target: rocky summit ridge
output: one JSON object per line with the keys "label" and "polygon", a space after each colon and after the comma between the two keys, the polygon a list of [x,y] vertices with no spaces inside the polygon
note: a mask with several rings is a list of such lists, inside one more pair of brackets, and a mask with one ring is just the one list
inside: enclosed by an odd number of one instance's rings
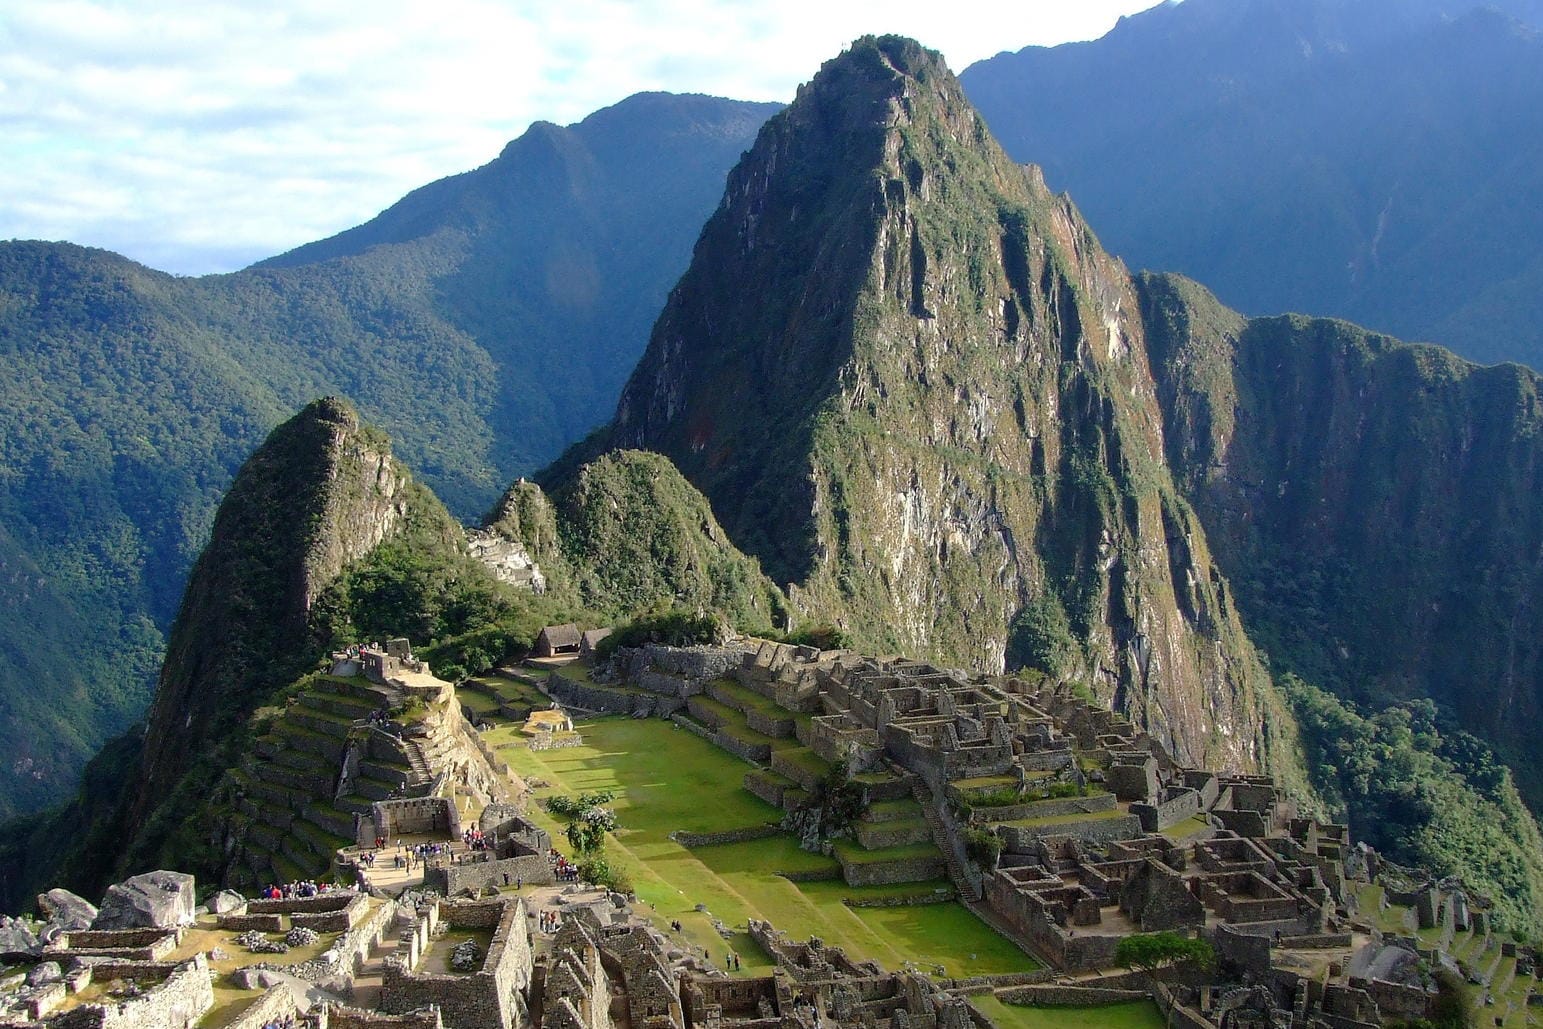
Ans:
{"label": "rocky summit ridge", "polygon": [[1124,266],[1103,251],[1069,199],[1051,194],[1037,170],[1016,165],[1001,151],[938,54],[898,37],[866,37],[830,63],[769,123],[736,169],[619,402],[609,444],[661,451],[706,495],[733,540],[759,560],[808,616],[838,621],[863,645],[989,670],[1027,662],[1055,675],[1077,671],[1180,756],[1240,769],[1269,765],[1276,740],[1269,680],[1241,630],[1224,580],[1211,563],[1203,530],[1166,470],[1160,410],[1135,288]]}

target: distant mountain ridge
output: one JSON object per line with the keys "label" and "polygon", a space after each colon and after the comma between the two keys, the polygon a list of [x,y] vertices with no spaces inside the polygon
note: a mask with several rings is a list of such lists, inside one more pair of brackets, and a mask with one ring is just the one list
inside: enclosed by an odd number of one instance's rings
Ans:
{"label": "distant mountain ridge", "polygon": [[1100,41],[1000,54],[961,73],[967,92],[1010,154],[1042,165],[1053,188],[1071,192],[1111,250],[1136,267],[1179,271],[1207,284],[1226,304],[1256,315],[1298,310],[1341,317],[1405,338],[1434,341],[1482,363],[1512,360],[1543,368],[1543,212],[1523,199],[1543,189],[1543,5],[1529,0],[1185,0],[1124,19]]}
{"label": "distant mountain ridge", "polygon": [[235,274],[192,278],[167,276],[110,253],[58,243],[0,243],[0,572],[10,583],[0,607],[0,743],[10,757],[0,768],[0,815],[60,799],[94,749],[141,715],[190,564],[205,541],[218,499],[240,462],[276,423],[316,395],[344,393],[398,441],[398,450],[462,519],[486,512],[509,480],[546,462],[607,416],[671,284],[685,266],[700,223],[719,198],[724,174],[776,105],[643,93],[567,128],[539,123],[485,167],[426,186],[366,225]]}

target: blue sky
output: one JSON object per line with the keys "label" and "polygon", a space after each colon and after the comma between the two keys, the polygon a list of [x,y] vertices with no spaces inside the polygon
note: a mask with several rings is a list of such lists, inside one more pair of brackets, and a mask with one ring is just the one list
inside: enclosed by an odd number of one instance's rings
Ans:
{"label": "blue sky", "polygon": [[0,7],[0,238],[64,239],[115,250],[155,267],[183,274],[225,271],[364,221],[417,185],[483,164],[538,118],[565,124],[640,90],[657,89],[784,101],[825,60],[864,32],[901,32],[943,52],[956,71],[999,51],[1098,37],[1123,15],[1149,7],[1156,0],[929,0],[859,3],[842,0],[572,0],[537,3],[505,0],[224,2],[220,0],[6,0]]}

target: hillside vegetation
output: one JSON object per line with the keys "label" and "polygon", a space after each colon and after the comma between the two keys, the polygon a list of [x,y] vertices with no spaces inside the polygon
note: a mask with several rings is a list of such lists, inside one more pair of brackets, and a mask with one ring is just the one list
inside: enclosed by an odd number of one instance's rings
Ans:
{"label": "hillside vegetation", "polygon": [[243,459],[285,416],[319,394],[342,393],[398,441],[399,451],[459,517],[477,516],[514,476],[538,467],[605,418],[734,160],[775,105],[647,93],[565,128],[539,123],[486,166],[421,188],[366,225],[236,274],[178,279],[111,254],[64,244],[0,243],[0,583],[0,745],[11,758],[0,769],[0,817],[67,794],[85,758],[142,713],[190,567],[209,534],[217,502]]}

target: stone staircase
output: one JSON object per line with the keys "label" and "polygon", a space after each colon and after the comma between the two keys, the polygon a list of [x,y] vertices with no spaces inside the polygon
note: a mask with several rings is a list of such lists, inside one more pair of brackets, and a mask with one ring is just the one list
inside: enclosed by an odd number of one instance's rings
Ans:
{"label": "stone staircase", "polygon": [[981,892],[971,880],[962,867],[955,850],[956,843],[936,807],[936,801],[929,787],[918,778],[911,782],[912,796],[920,806],[934,844],[942,853],[946,861],[949,877],[960,900],[969,904],[980,900]]}
{"label": "stone staircase", "polygon": [[434,779],[431,765],[426,755],[424,746],[416,739],[404,737],[400,740],[402,750],[405,754],[410,772],[405,784],[409,790],[426,785]]}
{"label": "stone staircase", "polygon": [[293,700],[265,734],[257,739],[240,767],[228,776],[236,797],[241,844],[238,860],[226,873],[233,885],[251,886],[326,875],[337,849],[355,843],[355,816],[367,814],[373,801],[402,793],[417,774],[393,737],[371,726],[370,715],[395,703],[394,691],[362,681],[322,677]]}

